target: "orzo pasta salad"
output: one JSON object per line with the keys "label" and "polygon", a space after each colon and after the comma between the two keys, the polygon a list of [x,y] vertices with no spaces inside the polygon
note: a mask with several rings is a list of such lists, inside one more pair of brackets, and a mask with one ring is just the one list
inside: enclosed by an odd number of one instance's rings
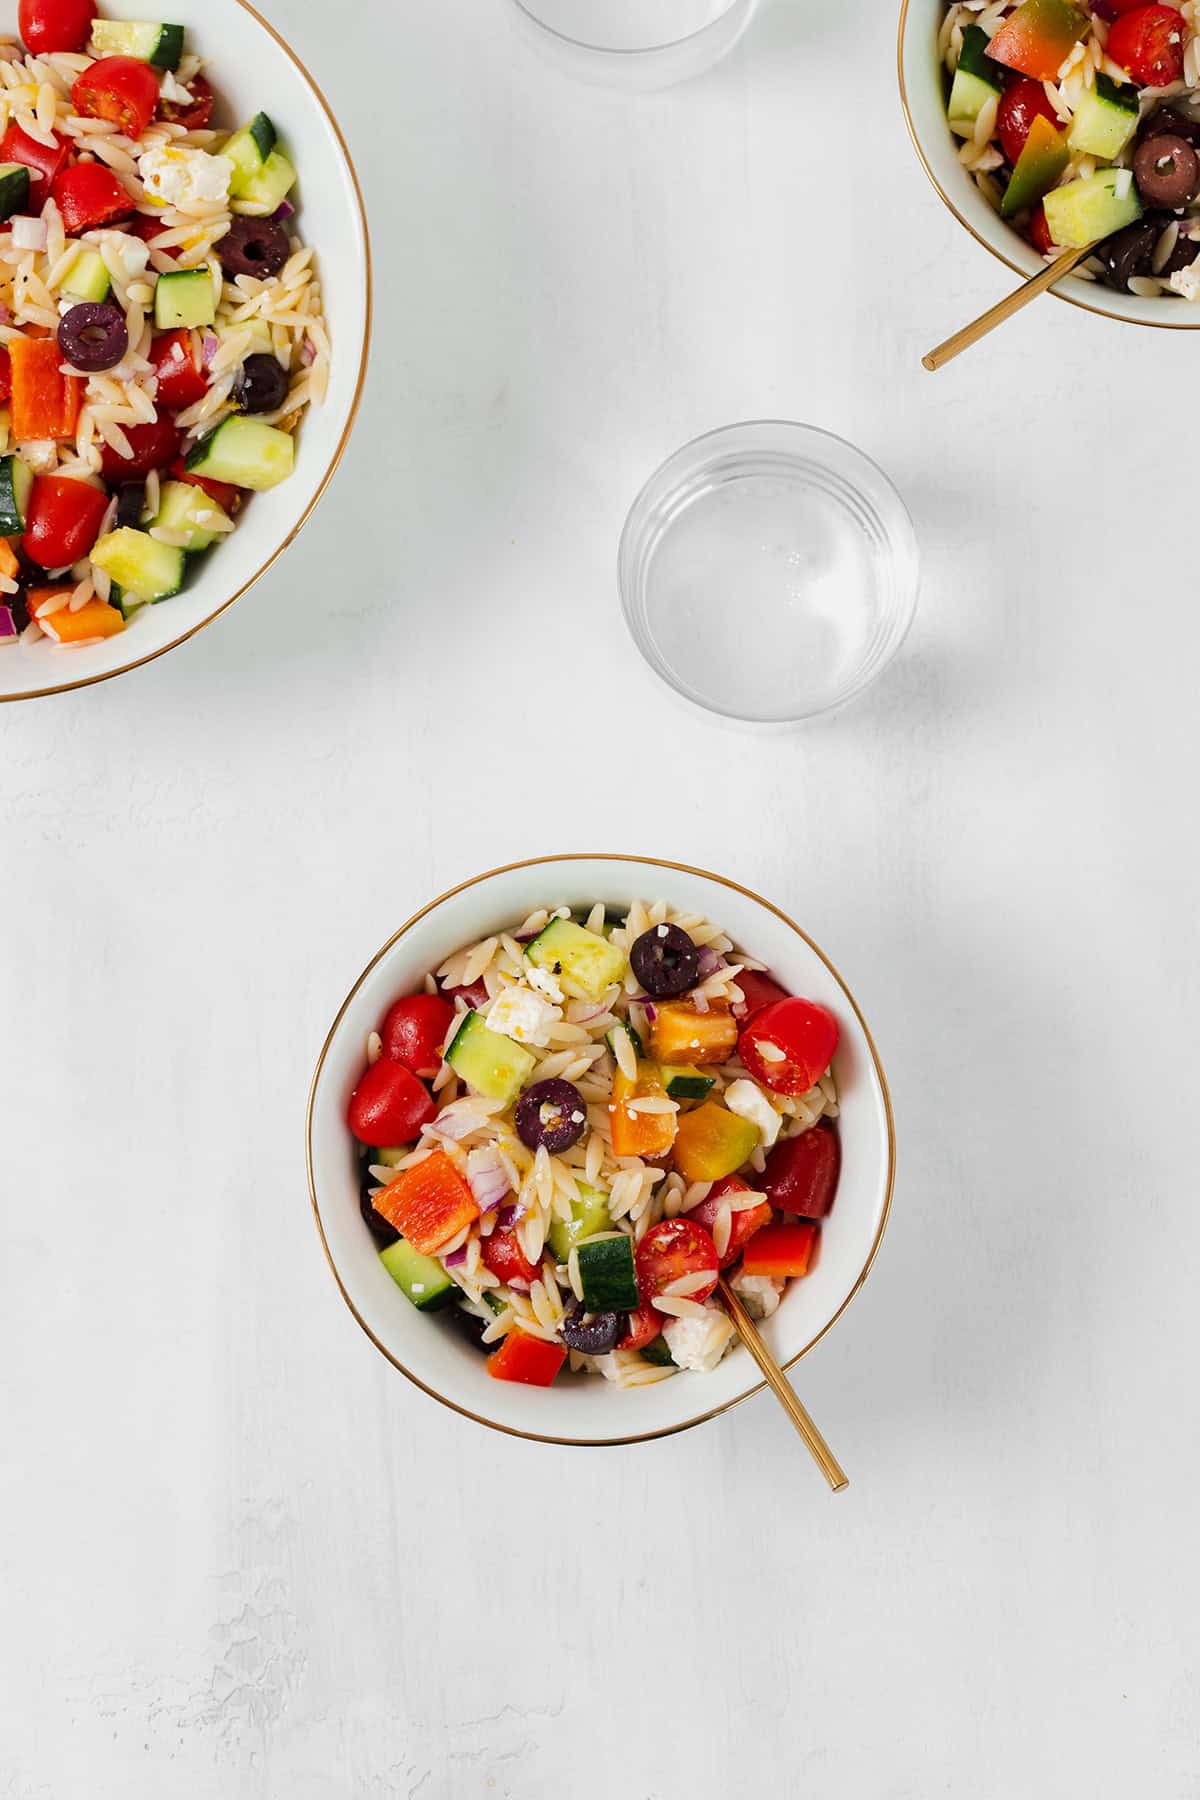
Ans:
{"label": "orzo pasta salad", "polygon": [[836,1090],[830,1067],[839,1025],[824,1006],[790,995],[713,924],[660,902],[614,915],[599,902],[586,915],[547,909],[453,955],[426,978],[424,991],[396,999],[370,1040],[347,1116],[361,1154],[361,1205],[386,1269],[414,1307],[443,1316],[489,1356],[488,1370],[497,1379],[549,1386],[565,1364],[629,1387],[717,1365],[735,1337],[715,1294],[720,1270],[759,1319],[774,1313],[787,1282],[809,1273],[841,1170]]}
{"label": "orzo pasta salad", "polygon": [[1200,300],[1200,0],[1155,4],[1124,0],[957,0],[944,12],[939,45],[946,69],[950,129],[963,140],[959,156],[993,206],[1030,240],[1047,260],[1072,247],[1097,247],[1074,273],[1144,297],[1172,296]]}
{"label": "orzo pasta salad", "polygon": [[292,472],[295,428],[305,406],[327,390],[329,346],[311,250],[301,246],[294,224],[296,170],[265,112],[236,129],[221,128],[219,100],[178,24],[105,20],[88,0],[20,0],[22,43],[0,39],[0,643],[89,644],[123,631],[140,608],[177,594],[195,560],[229,533],[247,493],[275,486]]}

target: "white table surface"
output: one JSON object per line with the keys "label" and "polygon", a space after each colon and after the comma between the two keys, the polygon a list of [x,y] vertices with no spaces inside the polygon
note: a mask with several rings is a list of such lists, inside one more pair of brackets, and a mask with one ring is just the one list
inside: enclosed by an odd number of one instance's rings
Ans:
{"label": "white table surface", "polygon": [[[1200,622],[1189,575],[1196,442],[1186,396],[1200,342],[1102,322],[1047,301],[935,379],[918,354],[1000,294],[1008,277],[946,214],[911,155],[895,96],[892,7],[773,0],[731,62],[693,86],[633,101],[557,79],[510,32],[501,0],[341,7],[276,0],[274,18],[318,72],[356,150],[375,230],[378,314],[372,378],[347,460],[299,545],[226,617],[169,658],[108,686],[4,710],[3,883],[8,949],[0,976],[4,1524],[0,1540],[0,1795],[5,1800],[461,1800],[784,1792],[866,1800],[1199,1797],[1195,1528],[1197,908],[1194,693]],[[864,1003],[893,1086],[902,1155],[892,1223],[868,1287],[797,1377],[852,1480],[831,1499],[769,1396],[684,1437],[618,1452],[558,1451],[484,1433],[409,1388],[353,1326],[322,1259],[305,1194],[301,1121],[312,1064],[334,1010],[373,949],[427,897],[501,860],[574,847],[658,853],[734,874],[791,910],[831,953]],[[855,438],[895,475],[915,512],[926,565],[918,624],[885,682],[844,714],[792,735],[743,735],[677,707],[634,657],[615,602],[614,547],[628,501],[661,456],[704,428],[759,414],[804,418]]]}

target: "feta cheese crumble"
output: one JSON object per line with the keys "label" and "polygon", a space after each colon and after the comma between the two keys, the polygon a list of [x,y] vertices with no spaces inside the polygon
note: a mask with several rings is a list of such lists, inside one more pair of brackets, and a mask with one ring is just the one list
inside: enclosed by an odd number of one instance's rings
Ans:
{"label": "feta cheese crumble", "polygon": [[750,1079],[738,1079],[725,1090],[724,1101],[728,1109],[757,1127],[763,1147],[770,1148],[777,1140],[781,1126],[781,1118],[762,1089]]}
{"label": "feta cheese crumble", "polygon": [[782,1280],[767,1276],[751,1275],[739,1270],[730,1283],[753,1319],[761,1321],[771,1317],[778,1308],[784,1284]]}
{"label": "feta cheese crumble", "polygon": [[196,149],[167,146],[145,151],[139,160],[139,171],[149,200],[161,206],[184,206],[227,201],[233,165],[229,158]]}
{"label": "feta cheese crumble", "polygon": [[682,1369],[709,1372],[717,1366],[734,1338],[734,1328],[724,1311],[717,1307],[707,1307],[703,1317],[694,1315],[664,1319],[663,1334],[675,1363]]}
{"label": "feta cheese crumble", "polygon": [[500,994],[493,1003],[486,1016],[488,1028],[521,1044],[543,1047],[548,1044],[550,1028],[562,1018],[561,1008],[530,987],[518,982]]}

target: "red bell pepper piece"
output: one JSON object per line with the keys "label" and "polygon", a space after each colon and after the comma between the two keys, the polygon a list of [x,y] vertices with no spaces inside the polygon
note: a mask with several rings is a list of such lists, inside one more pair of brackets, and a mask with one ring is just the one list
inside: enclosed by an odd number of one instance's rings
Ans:
{"label": "red bell pepper piece", "polygon": [[438,1151],[420,1163],[401,1171],[393,1181],[374,1198],[374,1207],[421,1253],[431,1255],[479,1216],[479,1209],[468,1185],[445,1153]]}
{"label": "red bell pepper piece", "polygon": [[1090,23],[1089,14],[1070,0],[1023,0],[1022,4],[1005,20],[988,45],[988,54],[992,59],[1039,81],[1054,80],[1060,66],[1087,31]]}
{"label": "red bell pepper piece", "polygon": [[[111,636],[125,630],[125,620],[118,609],[95,598],[73,613],[66,606],[38,622],[44,633],[59,643],[64,644]],[[33,589],[30,593],[31,611],[36,595],[43,601],[50,590]]]}
{"label": "red bell pepper piece", "polygon": [[67,234],[76,235],[128,216],[134,208],[133,198],[110,169],[99,163],[77,163],[60,171],[51,184],[51,194],[59,208]]}
{"label": "red bell pepper piece", "polygon": [[207,373],[194,359],[191,332],[183,327],[157,335],[152,341],[150,357],[155,367],[158,385],[157,399],[169,408],[181,410],[194,404],[205,396],[208,385]]}
{"label": "red bell pepper piece", "polygon": [[746,1274],[786,1278],[803,1276],[808,1272],[818,1229],[815,1224],[778,1223],[766,1226],[755,1234],[745,1249],[742,1267]]}
{"label": "red bell pepper piece", "polygon": [[122,427],[132,453],[130,457],[126,457],[106,441],[101,447],[101,468],[105,479],[113,484],[142,477],[169,464],[179,453],[182,435],[169,411],[157,409],[154,420]]}
{"label": "red bell pepper piece", "polygon": [[10,340],[13,435],[17,441],[73,438],[76,431],[85,383],[80,377],[60,373],[61,353],[56,339],[23,337]]}
{"label": "red bell pepper piece", "polygon": [[[756,1195],[759,1204],[732,1213],[729,1240],[724,1254],[720,1258],[720,1268],[725,1269],[737,1262],[750,1238],[770,1223],[774,1215],[771,1202]],[[746,1183],[736,1176],[729,1176],[714,1184],[708,1197],[688,1212],[687,1217],[713,1235],[722,1203],[730,1193],[744,1194],[751,1191]]]}
{"label": "red bell pepper piece", "polygon": [[10,122],[0,142],[0,162],[25,164],[30,170],[28,212],[38,215],[50,192],[53,181],[66,164],[72,148],[70,141],[54,134],[57,147],[53,149],[30,136],[15,122]]}
{"label": "red bell pepper piece", "polygon": [[517,1330],[507,1334],[500,1347],[487,1361],[488,1374],[496,1379],[546,1387],[551,1385],[566,1359],[567,1351],[564,1345],[543,1340]]}
{"label": "red bell pepper piece", "polygon": [[116,123],[127,136],[137,139],[141,136],[154,116],[159,100],[159,82],[155,72],[144,62],[126,55],[99,59],[78,76],[71,89],[71,96],[76,112],[82,116],[95,117]]}
{"label": "red bell pepper piece", "polygon": [[199,486],[229,514],[240,502],[243,490],[234,485],[192,473],[185,468],[183,460],[180,456],[170,466],[169,472],[172,479]]}

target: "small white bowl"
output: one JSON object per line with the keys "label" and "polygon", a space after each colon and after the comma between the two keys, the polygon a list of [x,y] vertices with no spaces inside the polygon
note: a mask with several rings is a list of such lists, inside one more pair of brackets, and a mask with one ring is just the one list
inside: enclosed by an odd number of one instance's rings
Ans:
{"label": "small white bowl", "polygon": [[[946,116],[946,88],[937,49],[938,31],[946,10],[942,0],[902,0],[899,25],[898,68],[901,104],[913,143],[930,181],[953,214],[975,238],[1023,279],[1041,272],[1046,265],[1037,251],[993,209],[958,159],[959,140],[951,133]],[[1200,306],[1178,298],[1150,298],[1121,293],[1100,283],[1069,275],[1048,291],[1084,310],[1138,325],[1185,330],[1200,327]]]}
{"label": "small white bowl", "polygon": [[[182,594],[142,610],[126,631],[93,648],[54,648],[49,642],[0,648],[0,700],[28,698],[80,688],[141,666],[184,642],[246,592],[296,536],[328,484],[347,443],[365,378],[371,306],[371,267],[367,225],[358,181],[343,136],[316,82],[283,38],[246,0],[173,0],[170,18],[186,27],[187,46],[207,58],[223,121],[239,122],[261,108],[272,116],[298,167],[299,227],[305,243],[314,246],[332,347],[331,379],[325,403],[307,408],[298,430],[294,473],[278,487],[251,497],[227,543],[217,547]],[[144,18],[144,0],[103,0],[105,17]],[[5,0],[11,28],[15,28],[15,0]]]}
{"label": "small white bowl", "polygon": [[661,897],[720,923],[739,946],[770,966],[783,984],[833,1009],[842,1031],[833,1067],[840,1091],[842,1168],[836,1204],[823,1230],[820,1256],[811,1275],[789,1286],[778,1312],[762,1329],[776,1357],[786,1366],[805,1354],[840,1317],[870,1270],[886,1225],[894,1181],[895,1147],[890,1098],[874,1044],[852,995],[822,951],[783,912],[734,882],[671,862],[635,857],[580,855],[534,860],[484,874],[432,902],[398,931],[370,962],[339,1011],[317,1061],[307,1115],[307,1159],[311,1201],[329,1264],[352,1314],[380,1351],[425,1392],[475,1421],[513,1435],[562,1444],[617,1445],[659,1437],[709,1420],[763,1386],[747,1351],[737,1345],[712,1374],[689,1372],[641,1388],[621,1389],[599,1378],[562,1378],[548,1390],[500,1382],[488,1376],[484,1356],[408,1303],[380,1263],[374,1241],[360,1214],[356,1150],[345,1123],[346,1104],[364,1065],[366,1039],[392,1000],[413,988],[453,950],[519,920],[538,906],[589,906],[598,899],[617,906]]}

